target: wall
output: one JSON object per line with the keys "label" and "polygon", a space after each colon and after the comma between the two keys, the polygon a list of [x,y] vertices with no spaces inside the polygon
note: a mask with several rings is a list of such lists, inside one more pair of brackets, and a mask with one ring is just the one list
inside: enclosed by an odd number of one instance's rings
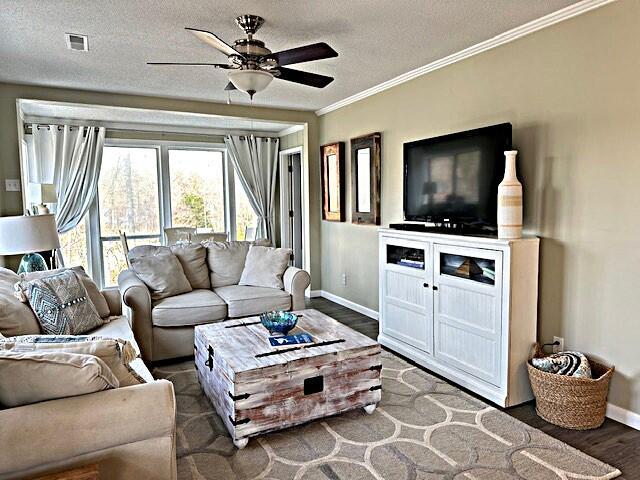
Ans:
{"label": "wall", "polygon": [[[637,0],[621,0],[400,85],[320,117],[320,145],[378,131],[382,132],[382,225],[402,220],[402,146],[405,142],[507,121],[514,125],[514,144],[520,152],[518,166],[525,193],[525,228],[542,237],[540,275],[539,338],[551,342],[553,334],[563,336],[568,347],[599,356],[617,366],[610,396],[612,404],[640,413],[640,363],[638,353],[640,338],[638,275],[640,268],[640,223],[638,219],[640,164],[640,73],[638,31],[640,4]],[[350,218],[344,223],[322,222],[322,289],[373,309],[378,307],[378,286],[376,228],[349,224]],[[348,285],[341,286],[340,273],[348,274]]]}
{"label": "wall", "polygon": [[[97,92],[0,83],[0,215],[20,215],[22,210],[21,193],[4,192],[4,178],[20,178],[20,169],[16,109],[16,98],[78,103],[199,113],[307,124],[304,132],[309,151],[318,152],[317,127],[317,117],[313,112],[215,103],[143,96],[114,94]],[[312,254],[311,262],[312,284],[320,285],[320,262],[319,258],[320,228],[320,220],[319,209],[310,211],[311,233],[310,245]],[[311,169],[311,197],[319,195],[319,171],[317,154],[309,157]]]}

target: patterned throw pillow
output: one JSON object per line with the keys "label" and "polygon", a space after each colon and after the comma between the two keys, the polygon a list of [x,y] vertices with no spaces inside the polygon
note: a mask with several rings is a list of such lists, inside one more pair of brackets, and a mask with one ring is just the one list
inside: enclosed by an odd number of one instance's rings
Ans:
{"label": "patterned throw pillow", "polygon": [[72,335],[85,333],[102,325],[103,321],[99,316],[93,304],[89,299],[87,291],[75,272],[71,270],[66,270],[59,273],[28,281],[22,281],[15,285],[26,297],[40,324],[42,330],[45,334],[60,335]]}
{"label": "patterned throw pillow", "polygon": [[532,359],[532,365],[541,370],[550,373],[578,377],[592,378],[591,368],[588,360],[586,356],[579,352],[559,352],[546,357]]}

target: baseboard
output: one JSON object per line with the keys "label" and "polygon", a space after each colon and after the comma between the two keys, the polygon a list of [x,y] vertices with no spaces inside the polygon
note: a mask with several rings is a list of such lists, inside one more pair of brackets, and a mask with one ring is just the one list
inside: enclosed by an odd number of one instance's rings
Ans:
{"label": "baseboard", "polygon": [[608,402],[606,412],[606,416],[611,419],[617,421],[637,430],[640,430],[640,414],[636,413],[615,405]]}
{"label": "baseboard", "polygon": [[377,311],[361,305],[339,296],[329,292],[323,290],[311,291],[311,297],[314,297],[314,293],[319,293],[319,295],[315,295],[329,300],[362,314],[375,320],[378,320],[379,316]]}
{"label": "baseboard", "polygon": [[322,295],[322,290],[310,290],[309,293],[308,297],[310,298],[314,298],[321,297]]}

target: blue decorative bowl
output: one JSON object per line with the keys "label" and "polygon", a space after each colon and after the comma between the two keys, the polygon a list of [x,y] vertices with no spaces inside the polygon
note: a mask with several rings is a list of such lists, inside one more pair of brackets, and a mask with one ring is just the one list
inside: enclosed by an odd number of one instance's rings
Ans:
{"label": "blue decorative bowl", "polygon": [[281,335],[286,335],[297,325],[297,315],[291,312],[279,311],[273,311],[269,312],[266,312],[260,315],[260,320],[262,324],[270,333],[272,335],[280,334]]}

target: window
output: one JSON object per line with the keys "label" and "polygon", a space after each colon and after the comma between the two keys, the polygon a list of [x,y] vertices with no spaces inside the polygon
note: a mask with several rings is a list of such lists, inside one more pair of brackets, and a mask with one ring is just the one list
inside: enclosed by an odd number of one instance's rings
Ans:
{"label": "window", "polygon": [[250,203],[245,191],[236,172],[234,170],[235,200],[236,236],[237,240],[255,240],[255,230],[258,218]]}
{"label": "window", "polygon": [[89,264],[87,256],[88,250],[87,246],[86,221],[86,217],[85,220],[81,221],[74,229],[59,235],[62,257],[66,265],[71,266],[83,266],[89,273],[88,266]]}
{"label": "window", "polygon": [[159,244],[161,235],[160,224],[160,205],[159,201],[157,148],[138,148],[105,146],[98,188],[98,197],[100,232],[100,243],[103,285],[116,285],[118,275],[126,266],[126,260],[119,238],[120,231],[125,232],[129,240],[129,248],[138,244]]}
{"label": "window", "polygon": [[224,157],[222,151],[190,150],[183,150],[169,149],[169,165],[171,200],[171,218],[173,227],[193,227],[218,232],[225,232]]}
{"label": "window", "polygon": [[102,287],[115,285],[119,274],[126,266],[126,257],[119,238],[120,231],[126,233],[129,248],[145,244],[162,244],[164,227],[195,227],[201,230],[216,232],[236,233],[235,239],[244,239],[248,229],[255,229],[257,218],[222,146],[160,142],[121,142],[110,140],[104,149],[97,199],[90,209],[87,222],[61,237],[66,265],[82,264]]}

